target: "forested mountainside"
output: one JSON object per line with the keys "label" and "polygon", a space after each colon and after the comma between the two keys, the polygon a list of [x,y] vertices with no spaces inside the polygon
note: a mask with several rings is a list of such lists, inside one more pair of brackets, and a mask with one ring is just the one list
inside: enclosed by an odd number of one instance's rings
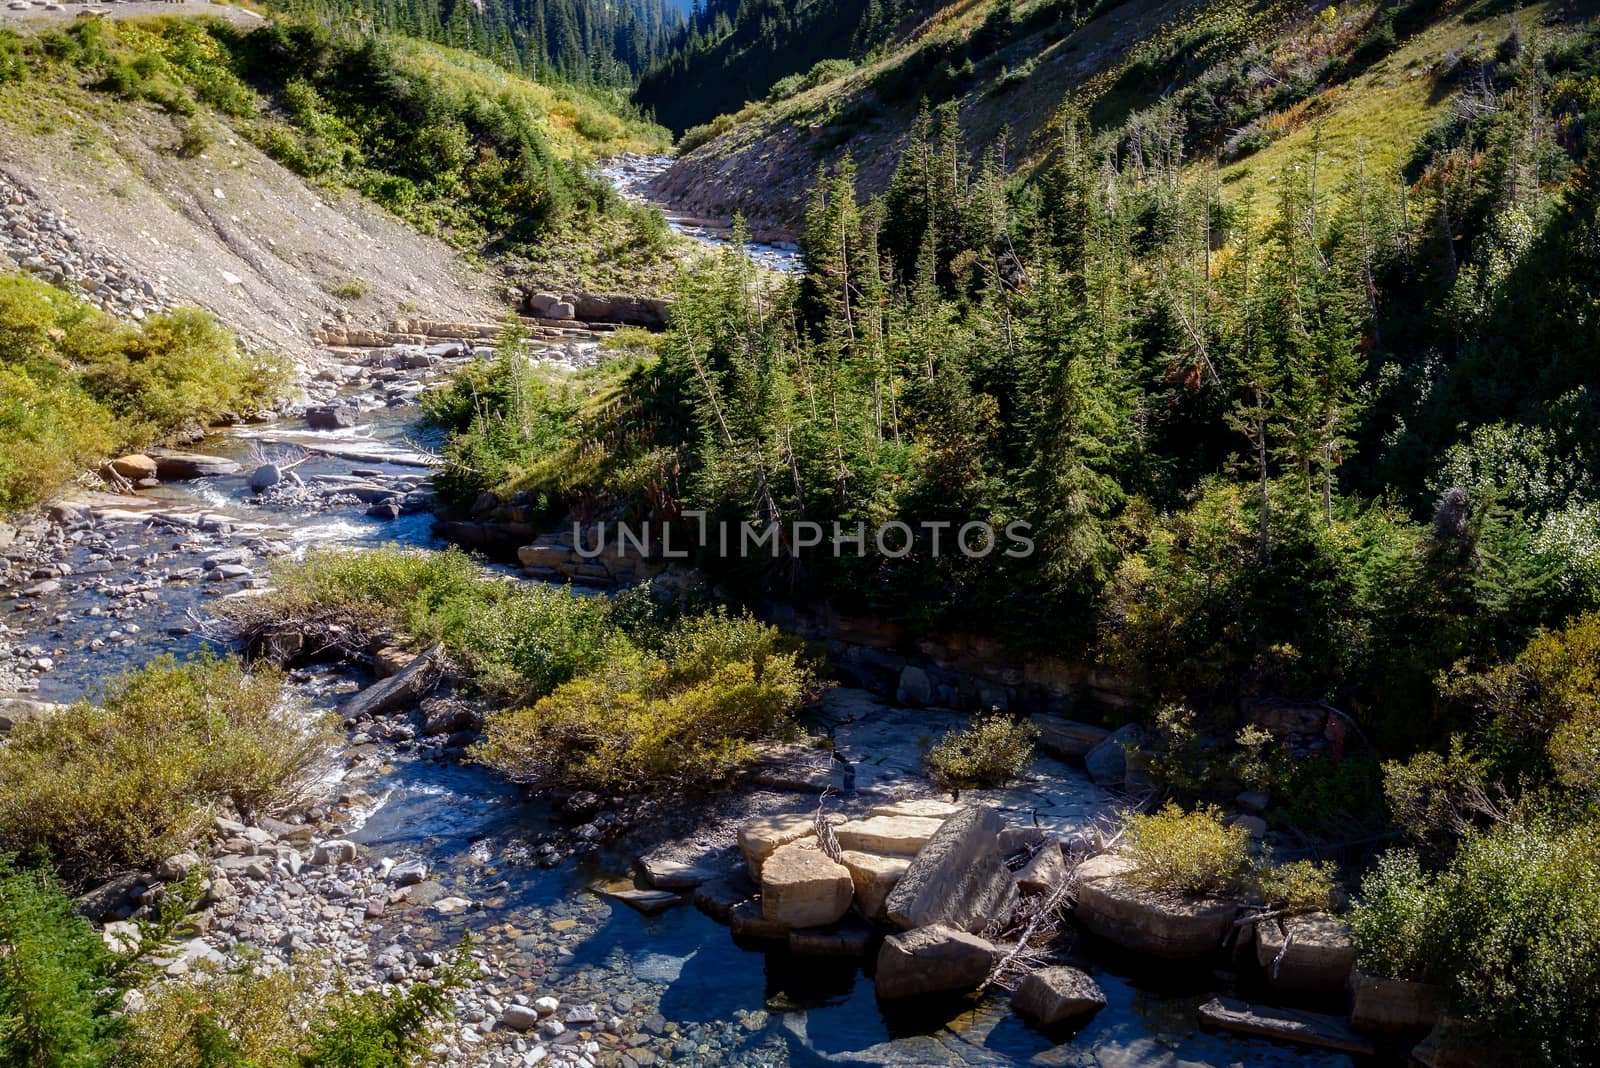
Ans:
{"label": "forested mountainside", "polygon": [[1044,0],[1008,4],[981,0],[908,21],[883,47],[858,61],[830,60],[732,114],[739,102],[729,98],[717,120],[684,136],[682,160],[659,187],[665,195],[709,216],[741,211],[761,226],[798,228],[814,168],[852,154],[863,189],[882,192],[920,107],[956,103],[964,145],[975,154],[1003,141],[1007,167],[1030,169],[1049,157],[1058,138],[1053,122],[1067,100],[1085,114],[1095,137],[1111,139],[1160,125],[1174,134],[1169,147],[1188,161],[1213,160],[1232,190],[1257,185],[1315,134],[1335,160],[1366,159],[1369,166],[1391,171],[1409,161],[1415,142],[1459,110],[1469,110],[1494,62],[1492,43],[1516,32],[1537,48],[1594,14],[1591,2],[1536,4],[1413,2],[1346,5],[1237,3],[1218,0],[1127,0],[1090,6]]}
{"label": "forested mountainside", "polygon": [[[882,45],[897,26],[932,9],[934,5],[911,0],[763,0],[714,0],[696,7],[687,21],[675,29],[661,55],[642,73],[634,98],[677,134],[737,108],[746,100],[765,100],[780,82],[792,81],[826,60],[860,59]],[[821,71],[811,79],[813,84],[823,76]]]}
{"label": "forested mountainside", "polygon": [[284,9],[328,23],[348,20],[381,32],[402,34],[474,52],[525,75],[549,73],[575,83],[630,88],[639,75],[671,53],[684,20],[681,10],[669,0],[624,0],[614,3],[603,0],[379,0],[375,3],[355,3],[348,0],[287,0]]}

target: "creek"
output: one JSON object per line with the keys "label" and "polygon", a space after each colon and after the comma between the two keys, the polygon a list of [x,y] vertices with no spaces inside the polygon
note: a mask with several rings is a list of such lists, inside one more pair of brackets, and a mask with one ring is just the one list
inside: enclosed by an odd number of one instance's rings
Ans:
{"label": "creek", "polygon": [[[1214,1066],[1349,1065],[1349,1058],[1204,1031],[1195,1023],[1197,1006],[1229,983],[1209,970],[1139,966],[1090,947],[1085,959],[1110,1003],[1076,1034],[1040,1034],[1010,1014],[1004,995],[883,1011],[857,962],[740,948],[727,930],[689,904],[647,917],[593,891],[631,879],[633,856],[670,838],[702,850],[730,850],[725,798],[707,802],[707,813],[665,813],[587,854],[551,864],[538,847],[558,822],[549,805],[418,739],[375,741],[359,736],[339,760],[347,835],[377,856],[424,859],[442,889],[474,904],[452,915],[423,907],[397,908],[328,936],[328,946],[364,945],[374,957],[395,943],[419,952],[448,948],[470,929],[493,969],[497,989],[597,1006],[600,1020],[621,1021],[597,1059],[606,1064],[794,1064]],[[298,457],[295,474],[308,485],[352,476],[401,487],[426,479],[425,451],[438,443],[419,424],[414,385],[447,372],[454,359],[435,366],[382,377],[360,375],[325,391],[363,402],[359,425],[317,432],[298,419],[219,431],[193,446],[195,451],[240,461],[240,475],[167,483],[134,499],[81,496],[78,520],[60,525],[58,586],[26,594],[15,581],[5,640],[37,649],[53,663],[37,677],[36,698],[63,702],[91,692],[105,679],[161,654],[191,654],[205,645],[207,610],[216,598],[266,583],[271,561],[325,543],[355,550],[391,543],[428,551],[443,548],[424,509],[389,520],[367,517],[364,504],[257,498],[247,476],[263,458]],[[856,764],[863,793],[915,783],[920,746],[960,716],[882,705],[859,691],[837,690],[807,714]],[[1077,769],[1041,756],[1022,786],[993,796],[1013,821],[1031,817],[1068,832],[1115,805]],[[319,663],[293,673],[294,684],[314,703],[329,708],[369,679],[341,664]],[[460,1063],[535,1063],[532,1053],[496,1059],[473,1015],[487,994],[469,989],[459,1001]],[[793,250],[768,247],[776,266],[793,266]],[[680,222],[683,232],[713,242],[727,237]],[[815,795],[788,799],[795,806],[815,806]],[[216,561],[240,561],[218,578]]]}

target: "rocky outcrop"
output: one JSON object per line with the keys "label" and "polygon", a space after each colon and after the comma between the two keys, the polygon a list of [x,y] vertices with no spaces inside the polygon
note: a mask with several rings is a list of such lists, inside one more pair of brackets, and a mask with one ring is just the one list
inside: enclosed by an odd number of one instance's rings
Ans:
{"label": "rocky outcrop", "polygon": [[1082,759],[1112,733],[1105,728],[1066,719],[1050,714],[1037,713],[1027,717],[1037,731],[1037,746],[1061,758]]}
{"label": "rocky outcrop", "polygon": [[991,921],[1008,917],[1015,908],[1018,890],[1001,854],[998,839],[1002,824],[997,810],[975,805],[946,820],[917,855],[886,900],[888,918],[904,929],[940,924],[968,931],[979,931]]}
{"label": "rocky outcrop", "polygon": [[1079,923],[1091,932],[1130,951],[1171,960],[1193,959],[1219,949],[1237,914],[1239,905],[1229,900],[1207,897],[1187,898],[1150,891],[1138,886],[1130,876],[1134,869],[1132,862],[1110,854],[1090,858],[1077,867],[1078,899],[1075,915]]}
{"label": "rocky outcrop", "polygon": [[1107,736],[1084,755],[1085,766],[1092,780],[1098,785],[1110,787],[1121,787],[1126,783],[1129,766],[1129,751],[1137,746],[1143,734],[1137,724],[1126,724]]}
{"label": "rocky outcrop", "polygon": [[946,925],[935,924],[886,938],[879,952],[875,976],[876,990],[879,999],[894,1000],[920,995],[969,991],[975,989],[987,978],[995,959],[996,948],[984,939]]}
{"label": "rocky outcrop", "polygon": [[1011,1003],[1014,1010],[1031,1022],[1042,1027],[1050,1027],[1092,1016],[1107,1004],[1106,996],[1092,977],[1077,968],[1058,966],[1039,970],[1024,977],[1017,987]]}

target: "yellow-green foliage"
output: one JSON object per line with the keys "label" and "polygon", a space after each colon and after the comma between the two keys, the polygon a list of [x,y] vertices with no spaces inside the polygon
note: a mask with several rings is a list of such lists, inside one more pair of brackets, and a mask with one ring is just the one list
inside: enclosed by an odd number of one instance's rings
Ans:
{"label": "yellow-green foliage", "polygon": [[467,52],[412,38],[397,38],[396,51],[403,64],[421,74],[437,75],[441,84],[457,95],[478,94],[509,100],[535,120],[551,144],[566,157],[584,161],[631,153],[661,153],[671,145],[669,132],[631,113],[624,93],[601,88],[539,82],[516,76],[489,60]]}
{"label": "yellow-green foliage", "polygon": [[1308,860],[1299,860],[1284,864],[1263,866],[1256,874],[1255,885],[1265,904],[1270,910],[1287,913],[1328,912],[1336,905],[1336,867],[1330,862],[1319,863]]}
{"label": "yellow-green foliage", "polygon": [[297,961],[290,967],[269,971],[250,967],[230,972],[207,968],[197,974],[153,989],[143,1010],[129,1014],[120,1061],[130,1068],[199,1068],[208,1063],[205,1047],[219,1036],[227,1036],[246,1063],[265,1065],[297,1046],[304,1031],[298,1022],[317,1013],[324,994],[317,981],[324,970],[312,961]]}
{"label": "yellow-green foliage", "polygon": [[1133,877],[1138,884],[1155,891],[1189,895],[1225,893],[1238,887],[1250,871],[1249,836],[1244,828],[1226,826],[1215,806],[1202,805],[1187,813],[1171,802],[1155,813],[1130,815],[1125,824],[1126,855],[1135,865]]}
{"label": "yellow-green foliage", "polygon": [[608,789],[633,789],[652,784],[679,785],[710,782],[747,755],[750,741],[794,732],[793,714],[812,682],[796,651],[773,628],[748,617],[732,617],[718,613],[687,621],[671,632],[658,657],[635,651],[611,660],[600,670],[567,683],[533,706],[492,715],[475,754],[482,761],[517,782]]}
{"label": "yellow-green foliage", "polygon": [[23,275],[0,275],[0,512],[35,502],[109,452],[141,445],[181,426],[205,423],[227,412],[262,405],[280,388],[283,378],[279,365],[247,359],[239,352],[234,336],[203,311],[188,308],[150,317],[138,328],[121,324],[61,290]]}
{"label": "yellow-green foliage", "polygon": [[325,748],[326,736],[284,692],[282,675],[275,671],[246,672],[237,660],[210,658],[179,664],[168,656],[110,683],[99,706],[83,699],[43,719],[18,724],[9,735],[0,769],[0,840],[13,849],[46,847],[63,870],[81,878],[107,874],[125,865],[147,865],[192,845],[203,832],[212,812],[226,807],[245,814],[265,813],[290,796]]}
{"label": "yellow-green foliage", "polygon": [[930,775],[937,784],[947,789],[1002,786],[1016,778],[1031,761],[1038,732],[1032,724],[996,710],[977,717],[969,727],[947,733],[927,754],[926,761]]}

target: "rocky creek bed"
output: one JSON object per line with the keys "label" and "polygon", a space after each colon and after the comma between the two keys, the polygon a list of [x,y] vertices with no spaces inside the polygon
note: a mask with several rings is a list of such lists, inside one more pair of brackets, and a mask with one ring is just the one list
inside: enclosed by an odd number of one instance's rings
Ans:
{"label": "rocky creek bed", "polygon": [[[729,908],[752,893],[742,833],[764,820],[807,820],[821,803],[835,818],[866,818],[874,807],[935,796],[920,770],[923,747],[966,716],[931,708],[909,708],[840,686],[807,712],[808,729],[833,741],[828,750],[775,750],[744,777],[740,788],[693,805],[528,798],[460,757],[475,713],[438,694],[397,713],[353,723],[315,799],[292,821],[250,827],[219,821],[210,855],[173,858],[173,872],[133,873],[96,891],[87,907],[109,925],[136,908],[152,885],[195,863],[212,868],[200,934],[174,957],[171,972],[248,947],[271,961],[302,950],[327,951],[347,968],[356,988],[425,978],[472,931],[481,973],[456,997],[454,1018],[438,1032],[441,1061],[454,1064],[1314,1065],[1350,1064],[1349,1058],[1206,1029],[1200,1011],[1240,984],[1215,953],[1194,965],[1152,965],[1107,950],[1087,934],[1065,958],[1093,976],[1106,1005],[1075,1030],[1032,1028],[1013,1012],[1005,991],[985,996],[883,1000],[870,977],[879,958],[874,938],[865,956],[818,954],[795,941],[751,941],[712,918],[719,892],[679,888],[638,894],[654,881],[671,886],[680,864],[720,891]],[[182,655],[225,637],[208,626],[208,605],[266,584],[272,560],[327,542],[440,548],[415,400],[429,382],[483,347],[473,342],[332,351],[307,384],[309,404],[276,421],[227,429],[118,473],[143,486],[136,496],[74,493],[17,527],[0,527],[0,722],[42,713],[37,703],[76,699],[110,676],[165,653]],[[1119,800],[1090,781],[1081,766],[1041,754],[1020,784],[962,796],[961,805],[991,806],[1004,826],[1051,840],[1083,837]],[[290,676],[316,706],[335,708],[374,681],[363,665],[317,663]],[[595,339],[576,331],[541,343],[540,356],[569,367],[590,357]]]}

